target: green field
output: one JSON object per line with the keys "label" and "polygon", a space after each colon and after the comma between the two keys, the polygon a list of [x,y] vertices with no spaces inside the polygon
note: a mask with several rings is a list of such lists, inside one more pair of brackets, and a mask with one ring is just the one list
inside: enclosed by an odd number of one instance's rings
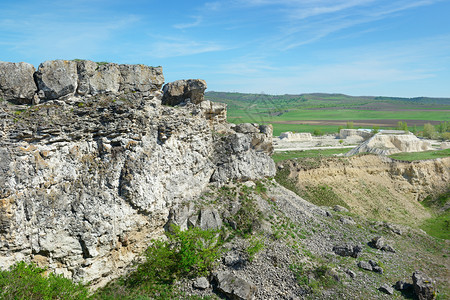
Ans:
{"label": "green field", "polygon": [[248,94],[219,92],[206,92],[205,98],[214,101],[227,103],[228,111],[228,121],[234,123],[245,123],[243,122],[273,124],[275,137],[284,131],[311,132],[318,128],[324,133],[336,133],[339,127],[345,127],[347,121],[352,121],[355,128],[395,128],[397,121],[406,121],[410,127],[415,125],[417,130],[422,130],[425,123],[436,125],[440,122],[450,121],[450,98],[428,98],[424,97],[416,98],[374,97],[356,97],[339,94],[318,94],[282,95]]}
{"label": "green field", "polygon": [[445,149],[443,150],[436,150],[420,152],[412,152],[398,153],[388,156],[394,159],[408,161],[423,160],[441,158],[450,156],[450,149]]}

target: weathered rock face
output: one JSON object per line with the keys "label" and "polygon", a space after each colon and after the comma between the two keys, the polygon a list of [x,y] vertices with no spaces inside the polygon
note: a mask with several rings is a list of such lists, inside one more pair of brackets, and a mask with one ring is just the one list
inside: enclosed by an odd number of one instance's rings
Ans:
{"label": "weathered rock face", "polygon": [[290,178],[296,179],[298,188],[309,187],[328,186],[350,207],[352,212],[369,217],[375,213],[381,216],[386,220],[390,220],[399,223],[414,224],[430,217],[430,213],[418,202],[429,196],[434,196],[444,193],[448,190],[450,179],[450,157],[432,160],[408,162],[397,161],[386,157],[374,155],[362,155],[345,158],[329,158],[321,160],[319,164],[313,165],[306,169],[294,162],[290,165]]}
{"label": "weathered rock face", "polygon": [[0,62],[0,98],[20,104],[31,104],[32,101],[37,88],[34,81],[33,75],[35,72],[34,66],[30,64],[22,62],[18,63],[4,62]]}
{"label": "weathered rock face", "polygon": [[405,134],[391,134],[387,132],[383,132],[375,135],[371,138],[357,147],[348,152],[345,156],[350,156],[359,153],[371,153],[383,155],[390,155],[395,153],[406,152],[418,152],[423,151],[432,150],[430,143],[419,140],[415,135],[411,133]]}
{"label": "weathered rock face", "polygon": [[77,87],[77,63],[74,61],[54,60],[56,61],[48,61],[41,63],[35,76],[39,91],[41,92],[41,98],[46,99],[56,99],[74,93]]}
{"label": "weathered rock face", "polygon": [[116,96],[132,93],[137,93],[141,96],[149,96],[153,92],[161,89],[164,79],[161,67],[153,67],[142,65],[133,65],[108,63],[102,64],[86,60],[69,61],[65,60],[54,60],[41,63],[36,73],[32,65],[24,63],[10,63],[0,62],[0,97],[15,103],[31,104],[36,98],[45,101],[72,97],[95,96],[105,94]]}
{"label": "weathered rock face", "polygon": [[188,80],[180,80],[169,83],[163,86],[163,94],[162,103],[165,105],[169,105],[174,106],[187,101],[189,98],[191,103],[198,104],[204,100],[204,91],[206,90],[207,86],[205,81],[200,79],[190,79]]}
{"label": "weathered rock face", "polygon": [[[228,123],[211,121],[199,105],[192,104],[177,108],[161,105],[161,93],[155,90],[147,95],[131,93],[130,98],[86,97],[72,105],[59,99],[33,106],[18,116],[10,106],[0,101],[0,256],[0,266],[4,268],[19,260],[33,260],[69,277],[99,285],[118,275],[129,263],[147,247],[150,240],[162,234],[172,207],[185,203],[200,194],[211,181],[223,182],[232,179],[243,180],[275,175],[275,166],[270,157],[269,127],[251,125],[256,129],[251,133],[237,133]],[[82,92],[92,94],[100,90],[101,83],[95,79],[97,74],[111,70],[111,79],[120,74],[119,90],[128,83],[126,89],[152,90],[158,86],[159,71],[146,70],[127,77],[123,75],[130,70],[109,65],[97,69],[89,62],[59,62],[44,65],[41,81],[47,92],[46,97],[63,96]],[[213,209],[200,212],[197,220],[191,220],[206,228],[216,228],[222,226]],[[155,76],[154,83],[132,83],[133,77],[137,80],[142,77]],[[56,65],[60,70],[62,79],[45,73]],[[214,128],[215,124],[227,128],[227,134],[217,134]],[[73,85],[74,73],[83,84]]]}

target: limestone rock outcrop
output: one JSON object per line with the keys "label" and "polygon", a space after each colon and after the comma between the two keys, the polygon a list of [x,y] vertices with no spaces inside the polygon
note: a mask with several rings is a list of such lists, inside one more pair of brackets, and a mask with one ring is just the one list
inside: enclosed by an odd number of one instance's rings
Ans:
{"label": "limestone rock outcrop", "polygon": [[204,99],[204,91],[206,90],[207,86],[205,81],[201,79],[191,79],[187,80],[178,80],[164,85],[163,90],[164,96],[163,94],[162,103],[165,105],[169,105],[174,106],[184,102],[189,101],[195,104],[201,103]]}
{"label": "limestone rock outcrop", "polygon": [[0,62],[0,98],[20,104],[31,104],[37,88],[35,84],[33,76],[35,72],[34,66],[30,64],[22,62],[18,63],[6,62]]}
{"label": "limestone rock outcrop", "polygon": [[[238,180],[256,179],[275,175],[275,164],[269,156],[272,152],[271,141],[272,128],[268,126],[243,125],[251,131],[234,130],[236,125],[226,123],[226,106],[205,101],[207,105],[190,103],[181,107],[161,105],[162,68],[108,64],[96,67],[92,62],[55,61],[42,64],[37,75],[40,88],[46,101],[16,113],[15,107],[0,100],[0,267],[5,268],[19,260],[32,260],[68,277],[98,286],[117,276],[147,247],[150,240],[160,236],[168,222],[171,208],[186,204],[201,193],[212,180],[219,185],[231,179]],[[202,210],[194,222],[205,229],[221,227],[221,220],[213,210]],[[95,93],[108,93],[103,97],[97,97]],[[217,128],[224,129],[223,133],[218,133]],[[64,101],[74,96],[76,100]]]}
{"label": "limestone rock outcrop", "polygon": [[431,144],[429,142],[423,141],[417,138],[414,134],[410,133],[403,134],[399,134],[395,132],[391,133],[388,131],[384,131],[375,135],[371,138],[366,141],[355,148],[346,153],[346,157],[360,153],[370,153],[382,155],[390,155],[395,153],[406,152],[418,152],[423,151],[432,150]]}
{"label": "limestone rock outcrop", "polygon": [[24,63],[16,63],[0,62],[0,97],[12,102],[22,104],[29,104],[57,99],[66,100],[72,97],[81,97],[103,95],[117,96],[132,93],[137,93],[141,96],[149,96],[151,92],[160,90],[164,81],[162,67],[153,67],[142,65],[117,64],[113,63],[98,63],[86,60],[54,60],[42,62],[36,72],[32,65]]}

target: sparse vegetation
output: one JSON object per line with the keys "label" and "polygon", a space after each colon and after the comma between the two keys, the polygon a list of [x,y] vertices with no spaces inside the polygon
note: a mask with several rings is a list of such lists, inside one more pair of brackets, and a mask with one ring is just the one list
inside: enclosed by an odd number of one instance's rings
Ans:
{"label": "sparse vegetation", "polygon": [[450,149],[445,149],[443,150],[437,150],[418,152],[406,152],[393,154],[388,157],[390,157],[399,160],[411,161],[420,160],[434,159],[438,158],[449,157],[450,155]]}

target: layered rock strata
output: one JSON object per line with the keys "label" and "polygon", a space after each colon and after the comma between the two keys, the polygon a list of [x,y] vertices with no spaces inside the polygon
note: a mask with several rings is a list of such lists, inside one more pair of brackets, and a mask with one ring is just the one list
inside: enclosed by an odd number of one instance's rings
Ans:
{"label": "layered rock strata", "polygon": [[162,67],[153,67],[142,65],[135,65],[108,63],[98,63],[86,60],[54,60],[41,63],[36,72],[32,65],[25,63],[0,62],[0,98],[21,104],[29,104],[58,99],[68,100],[72,97],[86,97],[107,94],[117,96],[128,93],[137,93],[147,96],[152,92],[159,90],[164,82]]}
{"label": "layered rock strata", "polygon": [[[109,64],[97,68],[90,62],[57,61],[42,63],[36,75],[40,96],[47,102],[25,108],[0,100],[0,266],[4,268],[20,260],[31,260],[73,279],[100,285],[115,277],[147,247],[150,240],[162,234],[172,206],[188,202],[199,194],[212,181],[220,184],[231,179],[238,180],[256,179],[275,175],[275,165],[269,156],[272,152],[272,127],[253,124],[234,125],[226,123],[226,105],[208,101],[192,102],[192,93],[187,92],[177,96],[185,105],[175,107],[162,105],[162,72],[160,68]],[[30,95],[11,92],[12,97],[17,100],[19,95]],[[8,84],[14,85],[14,80],[8,79]],[[3,96],[6,90],[2,81]],[[20,90],[15,85],[13,91]]]}

